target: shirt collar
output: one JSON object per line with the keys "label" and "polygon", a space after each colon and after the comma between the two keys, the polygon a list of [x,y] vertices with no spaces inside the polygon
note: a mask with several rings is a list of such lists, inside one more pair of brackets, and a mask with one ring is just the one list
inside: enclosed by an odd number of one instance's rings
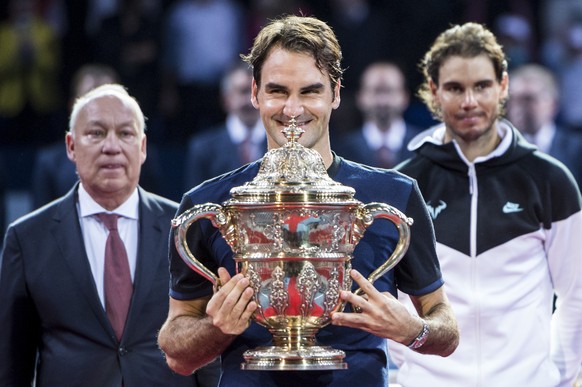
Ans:
{"label": "shirt collar", "polygon": [[526,136],[529,140],[530,138],[532,142],[536,144],[539,149],[543,152],[547,153],[550,149],[555,133],[556,129],[555,125],[552,123],[544,125],[540,128],[538,132],[533,135]]}
{"label": "shirt collar", "polygon": [[112,211],[108,211],[96,202],[87,192],[82,183],[80,183],[78,190],[79,212],[81,217],[88,217],[103,212],[114,213],[126,218],[133,219],[138,219],[139,196],[137,187],[127,200],[118,207]]}
{"label": "shirt collar", "polygon": [[[247,135],[247,128],[238,117],[232,114],[229,114],[226,120],[226,127],[229,135],[234,144],[238,144],[242,143],[246,139]],[[258,119],[255,125],[251,129],[251,142],[255,144],[261,143],[266,135],[265,130],[260,119]]]}
{"label": "shirt collar", "polygon": [[327,172],[330,178],[335,179],[336,176],[339,170],[341,161],[339,157],[333,152],[332,153],[333,159],[331,164],[329,168],[327,168]]}
{"label": "shirt collar", "polygon": [[376,150],[383,146],[385,146],[394,151],[398,151],[402,146],[406,130],[405,122],[400,118],[392,123],[388,131],[385,132],[380,130],[377,125],[371,122],[366,122],[363,127],[363,134],[371,149]]}

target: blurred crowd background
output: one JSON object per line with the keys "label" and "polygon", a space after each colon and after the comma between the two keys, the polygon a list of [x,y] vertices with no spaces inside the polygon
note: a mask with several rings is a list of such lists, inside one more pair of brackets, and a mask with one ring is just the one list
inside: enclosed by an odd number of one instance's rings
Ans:
{"label": "blurred crowd background", "polygon": [[[65,154],[64,134],[67,129],[69,108],[76,93],[75,77],[84,66],[97,65],[114,70],[112,77],[127,87],[137,99],[147,117],[148,142],[152,156],[146,162],[155,173],[147,189],[178,201],[184,191],[183,180],[185,169],[198,167],[185,164],[186,145],[192,136],[223,121],[225,113],[220,96],[220,77],[248,50],[255,35],[266,21],[284,13],[315,16],[331,24],[343,49],[345,71],[340,109],[332,116],[331,135],[349,132],[360,125],[362,118],[354,103],[359,77],[366,65],[379,60],[395,61],[404,70],[409,91],[413,96],[422,78],[416,66],[436,36],[452,24],[470,21],[484,23],[496,33],[508,56],[510,69],[526,63],[542,64],[553,72],[559,84],[560,102],[558,118],[561,127],[582,131],[582,0],[181,0],[4,0],[0,12],[0,196],[0,203],[5,203],[0,218],[2,231],[9,221],[41,205],[33,199],[35,168],[53,161],[37,159],[43,150],[56,145],[59,153]],[[433,123],[431,116],[414,96],[405,113],[406,120],[424,129]]]}

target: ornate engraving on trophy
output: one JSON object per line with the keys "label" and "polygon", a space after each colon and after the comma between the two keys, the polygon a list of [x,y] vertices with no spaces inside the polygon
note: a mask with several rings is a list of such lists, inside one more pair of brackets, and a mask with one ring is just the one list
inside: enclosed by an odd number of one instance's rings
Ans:
{"label": "ornate engraving on trophy", "polygon": [[288,305],[288,294],[285,288],[284,279],[285,274],[283,270],[278,266],[273,270],[272,279],[269,300],[270,304],[274,307],[276,314],[283,315]]}
{"label": "ornate engraving on trophy", "polygon": [[341,289],[350,289],[351,285],[350,276],[344,276],[344,280],[348,281],[343,283],[346,285],[349,283],[348,287],[340,287],[339,271],[335,266],[331,270],[327,286],[327,291],[325,292],[325,296],[323,304],[324,306],[324,314],[321,316],[324,318],[330,318],[331,313],[337,307]]}

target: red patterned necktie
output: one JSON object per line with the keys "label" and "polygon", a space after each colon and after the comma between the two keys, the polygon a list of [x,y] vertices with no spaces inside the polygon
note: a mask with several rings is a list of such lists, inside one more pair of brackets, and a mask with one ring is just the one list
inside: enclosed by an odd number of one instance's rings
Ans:
{"label": "red patterned necktie", "polygon": [[118,232],[117,225],[117,220],[119,216],[115,214],[100,213],[96,215],[109,231],[106,243],[105,250],[104,290],[105,296],[105,307],[107,315],[118,339],[121,339],[123,332],[131,300],[133,290],[127,254],[124,244]]}
{"label": "red patterned necktie", "polygon": [[239,145],[239,152],[240,160],[242,165],[246,164],[255,160],[254,149],[254,145],[252,141],[252,133],[253,133],[251,129],[247,129],[247,132],[245,138]]}

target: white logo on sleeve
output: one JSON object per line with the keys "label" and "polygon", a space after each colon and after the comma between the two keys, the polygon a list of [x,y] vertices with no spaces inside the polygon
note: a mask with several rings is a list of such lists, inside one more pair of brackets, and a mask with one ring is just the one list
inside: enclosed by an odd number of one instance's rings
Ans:
{"label": "white logo on sleeve", "polygon": [[511,213],[520,212],[524,210],[518,203],[507,202],[503,207],[502,209],[503,213]]}
{"label": "white logo on sleeve", "polygon": [[447,207],[447,205],[444,201],[440,200],[439,199],[439,204],[435,207],[432,206],[430,201],[425,205],[427,205],[427,209],[432,219],[435,220],[438,215]]}

